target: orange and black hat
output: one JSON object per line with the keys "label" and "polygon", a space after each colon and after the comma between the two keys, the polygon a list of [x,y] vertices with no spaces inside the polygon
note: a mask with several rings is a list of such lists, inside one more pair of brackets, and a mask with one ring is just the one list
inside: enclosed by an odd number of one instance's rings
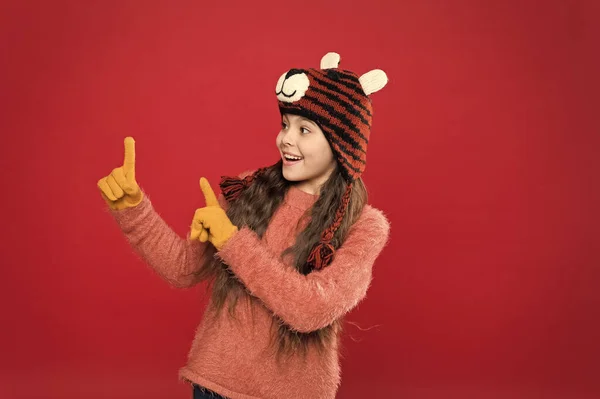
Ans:
{"label": "orange and black hat", "polygon": [[[350,197],[353,182],[364,172],[366,165],[366,153],[371,128],[372,114],[372,105],[369,95],[383,88],[388,80],[384,71],[378,69],[372,70],[360,76],[351,71],[339,69],[340,57],[338,53],[328,53],[321,60],[320,69],[292,69],[282,74],[277,83],[276,88],[279,109],[281,114],[293,114],[303,116],[317,123],[323,132],[341,169],[343,176],[348,183],[346,191],[341,200],[333,222],[322,234],[320,242],[313,248],[307,261],[311,268],[320,269],[332,262],[335,250],[331,242],[344,217]],[[235,199],[243,189],[251,184],[255,177],[266,168],[262,168],[244,179],[232,178],[223,178],[221,185],[222,192],[229,201]]]}
{"label": "orange and black hat", "polygon": [[328,53],[321,59],[321,69],[292,69],[283,74],[277,82],[276,92],[280,114],[286,113],[304,116],[318,124],[327,139],[347,181],[351,182],[363,173],[366,165],[366,154],[372,119],[372,104],[368,95],[383,88],[387,82],[387,75],[382,71],[377,69],[360,76],[351,71],[339,69],[340,56],[336,53]]}

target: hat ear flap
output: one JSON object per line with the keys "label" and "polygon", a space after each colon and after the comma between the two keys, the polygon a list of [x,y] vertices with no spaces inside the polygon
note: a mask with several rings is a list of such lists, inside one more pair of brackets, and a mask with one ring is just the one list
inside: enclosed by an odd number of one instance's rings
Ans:
{"label": "hat ear flap", "polygon": [[383,70],[377,69],[368,72],[362,75],[359,79],[359,81],[366,95],[369,95],[380,90],[387,84],[388,80],[386,73]]}
{"label": "hat ear flap", "polygon": [[339,54],[334,52],[329,52],[321,59],[320,68],[322,69],[326,69],[337,68],[340,62],[341,58]]}

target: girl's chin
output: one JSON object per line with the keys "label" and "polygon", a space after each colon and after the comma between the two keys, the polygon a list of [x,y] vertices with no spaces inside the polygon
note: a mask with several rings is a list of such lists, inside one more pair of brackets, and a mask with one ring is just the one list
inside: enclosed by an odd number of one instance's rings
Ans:
{"label": "girl's chin", "polygon": [[303,174],[296,172],[288,170],[285,170],[289,168],[286,168],[284,166],[283,171],[283,176],[286,180],[296,182],[305,180]]}

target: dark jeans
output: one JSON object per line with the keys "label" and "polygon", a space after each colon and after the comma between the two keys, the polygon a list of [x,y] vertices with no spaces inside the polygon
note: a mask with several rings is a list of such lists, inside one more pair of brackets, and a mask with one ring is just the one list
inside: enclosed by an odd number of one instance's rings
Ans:
{"label": "dark jeans", "polygon": [[193,384],[193,399],[228,399],[206,388],[202,387],[197,384]]}

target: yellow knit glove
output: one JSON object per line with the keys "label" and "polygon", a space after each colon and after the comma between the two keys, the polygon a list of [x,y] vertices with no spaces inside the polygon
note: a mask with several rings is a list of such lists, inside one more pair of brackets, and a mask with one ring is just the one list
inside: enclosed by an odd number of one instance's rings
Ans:
{"label": "yellow knit glove", "polygon": [[207,206],[196,210],[192,223],[190,235],[190,239],[198,239],[202,242],[210,241],[220,251],[228,240],[238,231],[237,227],[233,225],[225,211],[220,205],[207,179],[203,177],[200,180],[200,186],[205,198],[205,201]]}
{"label": "yellow knit glove", "polygon": [[143,198],[143,194],[135,179],[135,140],[131,137],[126,137],[124,140],[125,153],[123,166],[115,168],[109,175],[99,180],[97,184],[105,201],[106,201],[110,208],[117,210],[134,207],[140,203]]}

